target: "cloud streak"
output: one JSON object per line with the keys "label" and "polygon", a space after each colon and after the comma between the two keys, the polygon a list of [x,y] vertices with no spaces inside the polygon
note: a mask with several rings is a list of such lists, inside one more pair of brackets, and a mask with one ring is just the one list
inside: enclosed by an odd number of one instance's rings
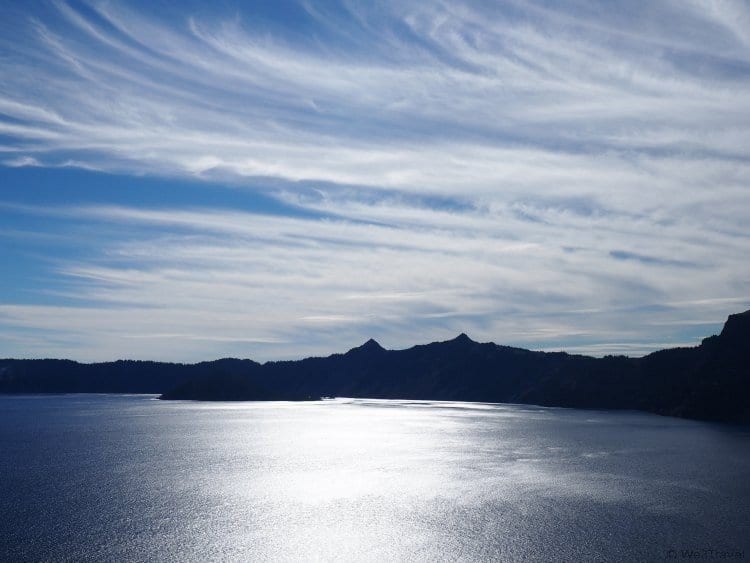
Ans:
{"label": "cloud streak", "polygon": [[[736,308],[744,299],[735,295],[737,279],[715,273],[725,258],[716,255],[709,241],[702,250],[693,245],[695,263],[674,264],[670,261],[614,259],[606,248],[588,247],[588,235],[580,228],[552,226],[546,238],[541,238],[537,223],[517,218],[512,209],[463,211],[446,221],[447,211],[382,202],[376,208],[374,220],[367,220],[357,206],[352,217],[283,217],[215,208],[158,210],[108,206],[26,208],[22,211],[68,222],[88,231],[106,227],[109,240],[91,260],[59,260],[56,273],[68,282],[56,295],[67,302],[63,306],[9,305],[0,307],[0,325],[63,335],[84,334],[90,360],[119,355],[161,357],[171,353],[183,360],[189,345],[193,360],[221,351],[246,350],[259,359],[290,357],[353,346],[372,335],[393,347],[452,336],[458,328],[468,328],[476,339],[491,340],[502,334],[503,342],[539,348],[571,346],[593,352],[655,349],[642,343],[643,333],[677,335],[682,328],[674,319],[702,313],[705,327],[716,325],[718,311]],[[730,300],[687,303],[701,285],[712,285],[713,292]],[[741,248],[725,250],[729,262],[740,258]],[[615,229],[611,239],[621,241],[624,226]],[[638,233],[645,241],[655,234]],[[578,226],[588,225],[585,214]],[[683,336],[679,344],[694,342]]]}
{"label": "cloud streak", "polygon": [[[3,167],[82,168],[129,176],[176,177],[264,192],[285,209],[276,215],[217,206],[84,203],[76,206],[5,205],[1,213],[16,217],[46,217],[73,230],[87,226],[108,233],[85,255],[51,261],[49,293],[60,297],[55,304],[0,302],[0,329],[24,331],[27,354],[58,353],[96,359],[118,355],[178,358],[225,353],[269,358],[337,350],[344,333],[350,345],[371,335],[394,347],[470,330],[473,337],[536,347],[572,346],[592,352],[651,349],[644,340],[690,342],[696,338],[672,328],[681,320],[718,324],[727,313],[750,304],[747,214],[750,209],[750,56],[745,26],[749,10],[741,3],[649,2],[632,9],[586,2],[555,8],[536,2],[509,2],[497,7],[468,2],[292,4],[297,24],[250,12],[170,14],[133,3],[55,1],[38,10],[11,9],[0,27],[0,136]],[[106,318],[119,318],[118,327],[106,327]]]}
{"label": "cloud streak", "polygon": [[[545,182],[570,175],[575,181],[602,180],[585,175],[599,156],[636,177],[624,179],[630,184],[644,172],[619,153],[640,150],[647,166],[649,149],[666,151],[677,161],[694,154],[721,162],[733,156],[747,159],[747,124],[740,119],[748,114],[748,72],[735,72],[717,85],[674,63],[665,49],[655,57],[647,37],[624,44],[601,31],[582,37],[550,16],[534,20],[533,3],[519,23],[503,13],[485,14],[474,9],[431,3],[411,12],[391,6],[353,43],[332,38],[321,47],[305,38],[295,44],[240,21],[218,23],[191,18],[168,26],[115,3],[94,3],[84,12],[58,1],[56,17],[49,23],[38,21],[18,23],[37,39],[5,48],[14,55],[2,61],[7,82],[0,109],[16,121],[0,126],[31,154],[78,150],[101,164],[136,171],[199,174],[218,167],[243,177],[265,176],[413,189],[454,191],[468,184],[481,192],[512,188],[516,177]],[[745,49],[713,40],[707,48],[731,64],[749,63]],[[37,93],[29,98],[28,65],[32,60],[39,65]],[[714,16],[706,12],[689,22],[695,29]],[[535,163],[550,175],[534,179]],[[404,38],[395,31],[397,23],[409,30]]]}

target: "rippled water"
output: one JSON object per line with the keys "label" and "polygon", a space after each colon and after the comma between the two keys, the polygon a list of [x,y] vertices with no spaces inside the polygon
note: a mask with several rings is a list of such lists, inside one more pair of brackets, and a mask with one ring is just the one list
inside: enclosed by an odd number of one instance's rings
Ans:
{"label": "rippled water", "polygon": [[745,429],[640,414],[459,403],[347,400],[301,403],[222,403],[162,402],[146,396],[0,396],[0,557],[5,560],[332,560],[657,560],[680,554],[682,549],[742,550],[750,557],[747,529],[750,522],[750,433]]}

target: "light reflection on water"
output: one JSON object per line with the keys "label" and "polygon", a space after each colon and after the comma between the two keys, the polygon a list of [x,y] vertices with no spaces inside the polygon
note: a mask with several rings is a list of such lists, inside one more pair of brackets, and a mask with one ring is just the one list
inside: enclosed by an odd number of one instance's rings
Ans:
{"label": "light reflection on water", "polygon": [[750,520],[750,439],[747,430],[639,414],[464,403],[343,399],[308,403],[220,403],[160,402],[144,396],[60,396],[56,397],[0,397],[0,513],[15,517],[0,519],[0,559],[66,560],[489,560],[657,560],[680,548],[748,549],[744,529]]}

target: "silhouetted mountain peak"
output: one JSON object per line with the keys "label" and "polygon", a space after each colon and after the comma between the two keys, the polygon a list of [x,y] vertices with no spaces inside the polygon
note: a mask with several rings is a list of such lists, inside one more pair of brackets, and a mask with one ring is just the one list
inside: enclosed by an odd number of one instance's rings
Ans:
{"label": "silhouetted mountain peak", "polygon": [[357,352],[381,352],[386,350],[375,340],[371,338],[359,347],[352,348],[348,353]]}
{"label": "silhouetted mountain peak", "polygon": [[471,344],[475,343],[468,335],[462,332],[462,333],[452,340],[452,342],[459,344]]}
{"label": "silhouetted mountain peak", "polygon": [[370,338],[360,347],[364,349],[368,349],[373,350],[371,349],[383,350],[383,348],[377,341],[372,338]]}
{"label": "silhouetted mountain peak", "polygon": [[741,332],[750,334],[750,310],[749,310],[742,313],[730,315],[724,325],[721,335],[723,337]]}
{"label": "silhouetted mountain peak", "polygon": [[725,324],[720,335],[721,340],[726,344],[730,343],[739,345],[744,344],[750,345],[750,310],[741,313],[730,315]]}

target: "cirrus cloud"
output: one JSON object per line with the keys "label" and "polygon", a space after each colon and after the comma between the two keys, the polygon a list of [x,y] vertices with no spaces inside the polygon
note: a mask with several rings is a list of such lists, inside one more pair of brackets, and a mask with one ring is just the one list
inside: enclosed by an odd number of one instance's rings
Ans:
{"label": "cirrus cloud", "polygon": [[[289,3],[294,18],[254,12],[213,13],[202,5],[183,15],[136,3],[55,1],[10,9],[0,28],[0,136],[3,167],[84,168],[132,178],[163,177],[231,186],[240,194],[258,190],[279,203],[279,212],[252,211],[185,200],[179,205],[107,202],[89,192],[82,205],[39,204],[33,196],[8,198],[1,213],[22,223],[29,217],[49,217],[51,224],[28,231],[89,229],[102,234],[86,254],[48,255],[47,284],[36,301],[0,300],[0,328],[12,353],[101,359],[115,355],[180,358],[233,354],[270,358],[336,350],[372,335],[394,347],[468,331],[475,337],[541,348],[570,347],[577,350],[645,352],[667,342],[689,343],[750,301],[747,214],[750,209],[750,51],[742,22],[749,18],[743,2],[702,3],[646,2],[633,9],[587,1],[555,7],[531,1],[494,6],[471,2]],[[16,228],[0,235],[24,244]]]}

